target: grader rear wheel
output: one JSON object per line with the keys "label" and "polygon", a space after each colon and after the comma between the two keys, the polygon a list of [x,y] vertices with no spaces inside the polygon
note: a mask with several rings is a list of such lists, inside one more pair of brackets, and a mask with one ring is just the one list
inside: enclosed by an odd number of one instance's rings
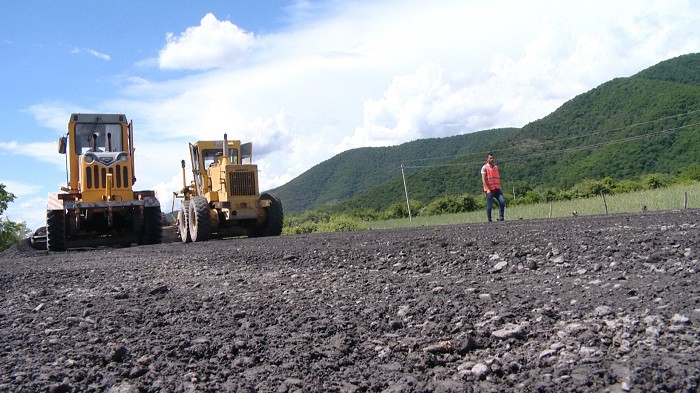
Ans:
{"label": "grader rear wheel", "polygon": [[189,229],[189,209],[190,201],[186,200],[181,203],[180,209],[178,213],[178,228],[180,236],[182,242],[188,243],[192,241]]}
{"label": "grader rear wheel", "polygon": [[163,228],[160,207],[148,207],[144,209],[143,226],[141,234],[140,233],[138,244],[157,244],[162,243],[162,230]]}
{"label": "grader rear wheel", "polygon": [[63,210],[48,210],[47,213],[46,239],[47,243],[47,249],[50,251],[66,251],[66,228],[65,230],[66,215]]}
{"label": "grader rear wheel", "polygon": [[189,211],[189,219],[188,223],[191,239],[194,242],[210,240],[211,234],[210,211],[208,202],[206,198],[201,196],[193,198],[190,202]]}

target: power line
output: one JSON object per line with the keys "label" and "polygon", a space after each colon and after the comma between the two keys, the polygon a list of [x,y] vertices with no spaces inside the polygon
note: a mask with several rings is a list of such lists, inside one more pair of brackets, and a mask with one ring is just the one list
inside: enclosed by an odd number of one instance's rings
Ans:
{"label": "power line", "polygon": [[[585,145],[559,149],[537,152],[532,152],[526,155],[509,157],[504,159],[499,159],[500,162],[512,162],[523,161],[533,156],[539,156],[557,153],[562,153],[601,147],[614,144],[642,139],[648,138],[671,133],[687,128],[698,126],[700,123],[694,123],[678,127],[663,130],[652,133],[634,136],[612,140],[595,144]],[[470,161],[468,162],[450,163],[416,166],[406,166],[407,169],[412,169],[436,167],[440,167],[459,166],[479,163],[481,161]]]}
{"label": "power line", "polygon": [[[670,128],[650,133],[617,139],[594,144],[584,145],[545,151],[533,152],[519,156],[512,156],[498,161],[505,162],[512,162],[525,161],[533,157],[570,152],[602,147],[615,144],[659,136],[676,132],[680,130],[700,125],[699,122],[678,127]],[[499,152],[538,147],[559,142],[609,134],[632,128],[690,115],[700,112],[700,108],[682,113],[648,121],[636,123],[617,128],[569,137],[544,141],[531,141],[536,143],[522,144],[500,149]],[[354,188],[363,192],[393,180],[399,181],[400,170],[400,166],[382,166],[375,169],[375,174],[386,175],[396,173],[397,177],[390,177],[377,183],[375,179],[369,179],[360,183],[353,184]],[[442,167],[466,166],[480,164],[481,160],[453,163],[444,163],[428,165],[415,165],[405,166],[406,169],[416,169]],[[451,159],[459,157],[468,157],[473,155],[482,154],[482,152],[471,152],[446,156],[411,159],[411,162],[416,162],[432,160]],[[305,197],[295,199],[302,205],[319,202],[319,198],[310,195]],[[353,197],[360,193],[355,192]]]}
{"label": "power line", "polygon": [[[544,141],[531,141],[531,144],[523,144],[499,149],[499,152],[508,151],[519,149],[526,147],[535,147],[564,141],[590,137],[599,135],[608,134],[631,128],[659,122],[689,115],[700,112],[700,109],[694,110],[657,119],[643,122],[635,123],[625,126],[612,129],[563,138]],[[483,152],[480,152],[472,152],[447,156],[422,158],[420,159],[412,159],[413,162],[433,160],[444,159],[448,159],[472,155],[483,154]]]}

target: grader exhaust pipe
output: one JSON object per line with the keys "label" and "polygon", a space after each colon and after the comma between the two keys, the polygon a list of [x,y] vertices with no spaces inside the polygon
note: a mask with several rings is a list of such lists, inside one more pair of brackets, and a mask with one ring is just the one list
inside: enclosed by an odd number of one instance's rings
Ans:
{"label": "grader exhaust pipe", "polygon": [[229,154],[227,134],[225,132],[224,134],[223,147],[222,151],[223,149],[222,165],[228,165],[229,163]]}
{"label": "grader exhaust pipe", "polygon": [[186,165],[185,160],[181,160],[182,173],[183,189],[184,190],[185,190],[187,186],[186,181],[186,174],[185,167]]}

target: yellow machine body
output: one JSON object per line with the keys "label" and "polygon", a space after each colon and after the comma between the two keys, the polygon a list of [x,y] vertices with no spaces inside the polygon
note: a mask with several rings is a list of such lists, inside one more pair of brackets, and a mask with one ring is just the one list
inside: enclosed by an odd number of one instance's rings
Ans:
{"label": "yellow machine body", "polygon": [[199,141],[190,145],[190,152],[195,186],[194,191],[194,196],[204,196],[220,214],[218,214],[220,220],[257,219],[259,210],[257,205],[259,194],[257,165],[252,164],[252,143],[241,144],[239,140],[226,140],[228,147],[228,156],[223,155],[223,140],[218,141]]}
{"label": "yellow machine body", "polygon": [[73,114],[68,125],[68,144],[66,153],[69,166],[68,192],[79,196],[75,199],[80,202],[134,201],[133,185],[135,181],[134,169],[132,123],[127,121],[125,115],[97,115]]}
{"label": "yellow machine body", "polygon": [[136,180],[134,166],[133,124],[122,114],[71,114],[66,136],[59,138],[58,152],[66,155],[67,167],[67,184],[60,189],[64,192],[49,194],[47,206],[47,226],[39,229],[32,238],[32,244],[43,245],[51,251],[61,251],[73,247],[119,244],[153,244],[162,242],[162,223],[160,205],[154,191],[134,191],[133,186]]}
{"label": "yellow machine body", "polygon": [[260,194],[258,180],[258,166],[252,163],[252,143],[243,143],[239,140],[229,140],[224,133],[224,139],[215,141],[198,141],[189,145],[193,182],[188,186],[185,179],[185,161],[181,162],[183,170],[183,190],[175,195],[184,198],[178,216],[179,229],[183,242],[206,240],[213,234],[224,235],[245,234],[249,236],[275,236],[281,234],[283,215],[281,203],[277,197],[268,193]]}

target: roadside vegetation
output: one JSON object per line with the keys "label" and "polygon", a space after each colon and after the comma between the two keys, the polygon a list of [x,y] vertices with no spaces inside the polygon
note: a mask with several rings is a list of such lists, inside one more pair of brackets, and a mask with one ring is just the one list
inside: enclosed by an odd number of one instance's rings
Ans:
{"label": "roadside vegetation", "polygon": [[7,191],[4,184],[0,184],[0,251],[2,251],[14,244],[19,242],[29,234],[29,230],[24,222],[18,223],[11,221],[6,218],[1,216],[7,208],[9,203],[15,200],[15,195]]}
{"label": "roadside vegetation", "polygon": [[[506,195],[507,205],[506,220],[535,219],[604,214],[606,205],[608,214],[631,212],[669,210],[688,208],[700,208],[700,164],[677,177],[663,174],[651,174],[637,180],[624,180],[616,181],[610,178],[599,180],[587,180],[567,190],[552,188],[521,188],[520,196]],[[381,211],[366,209],[357,209],[351,212],[334,213],[331,207],[326,206],[301,214],[286,214],[283,234],[297,234],[317,232],[352,231],[374,229],[386,229],[402,227],[444,225],[485,221],[485,198],[481,195],[464,194],[459,196],[439,197],[427,203],[411,201],[411,221],[406,203],[396,203]]]}

